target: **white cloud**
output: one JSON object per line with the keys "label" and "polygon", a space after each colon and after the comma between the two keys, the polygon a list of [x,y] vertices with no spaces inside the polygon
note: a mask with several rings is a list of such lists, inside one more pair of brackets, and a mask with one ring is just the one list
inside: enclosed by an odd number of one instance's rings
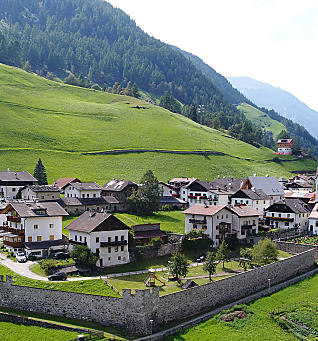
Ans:
{"label": "white cloud", "polygon": [[316,65],[318,58],[318,5],[317,0],[240,0],[196,0],[163,0],[159,1],[139,0],[109,0],[111,4],[122,9],[132,17],[141,28],[151,35],[163,41],[177,46],[197,55],[223,75],[244,75],[263,81],[291,92],[305,102],[314,109],[318,110],[318,97],[316,93],[315,83],[318,78],[318,69]]}

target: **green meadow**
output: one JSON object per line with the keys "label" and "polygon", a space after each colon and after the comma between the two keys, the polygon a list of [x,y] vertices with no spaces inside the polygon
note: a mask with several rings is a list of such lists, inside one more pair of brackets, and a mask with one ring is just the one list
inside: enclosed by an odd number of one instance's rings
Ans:
{"label": "green meadow", "polygon": [[[125,178],[138,181],[146,170],[152,169],[161,181],[176,176],[193,176],[203,179],[210,179],[218,176],[246,176],[252,173],[288,176],[292,170],[314,170],[316,165],[311,160],[301,161],[273,163],[273,151],[263,147],[258,148],[232,138],[225,133],[200,125],[178,114],[174,114],[164,109],[131,97],[116,95],[67,85],[47,80],[19,69],[0,64],[0,156],[1,169],[26,170],[33,172],[37,160],[40,156],[46,166],[49,182],[61,177],[78,177],[85,181],[96,181],[102,184],[112,178]],[[99,152],[117,149],[154,149],[187,151],[210,150],[220,152],[227,155],[192,155],[163,154],[154,152],[134,153],[124,153],[116,155],[82,155],[88,152]]]}

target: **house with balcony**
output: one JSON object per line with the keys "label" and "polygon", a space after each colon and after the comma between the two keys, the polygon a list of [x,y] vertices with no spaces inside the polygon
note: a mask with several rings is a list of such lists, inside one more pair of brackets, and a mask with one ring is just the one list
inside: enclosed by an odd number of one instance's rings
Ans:
{"label": "house with balcony", "polygon": [[280,139],[277,141],[277,145],[278,149],[277,154],[286,155],[292,155],[293,151],[294,141],[293,139]]}
{"label": "house with balcony", "polygon": [[67,244],[62,235],[62,217],[68,215],[66,211],[56,202],[31,203],[19,202],[11,202],[0,214],[6,218],[1,229],[5,232],[3,239],[3,243],[8,250],[15,252],[24,251],[27,256],[46,257],[52,252],[65,249]]}
{"label": "house with balcony", "polygon": [[239,190],[231,196],[231,206],[235,207],[236,206],[249,206],[256,210],[262,215],[264,214],[265,209],[269,207],[271,203],[271,199],[266,193],[261,190],[253,188],[249,189],[241,189]]}
{"label": "house with balcony", "polygon": [[112,179],[106,183],[102,186],[102,191],[101,193],[102,197],[112,197],[116,199],[118,201],[116,209],[118,211],[127,211],[128,209],[127,199],[132,195],[133,191],[137,191],[138,189],[138,185],[132,181]]}
{"label": "house with balcony", "polygon": [[79,179],[77,178],[61,178],[55,181],[54,180],[53,186],[54,186],[59,188],[61,193],[64,193],[65,188],[71,183],[75,183],[75,182],[79,183],[83,182]]}
{"label": "house with balcony", "polygon": [[102,187],[95,182],[88,182],[84,183],[80,182],[72,182],[67,185],[64,190],[65,194],[65,198],[96,198],[102,197],[101,196]]}
{"label": "house with balcony", "polygon": [[60,199],[60,191],[58,187],[45,185],[32,185],[24,187],[21,191],[21,199],[27,201],[37,201],[41,202],[42,201],[56,201]]}
{"label": "house with balcony", "polygon": [[296,228],[300,231],[306,230],[308,226],[309,218],[311,211],[310,207],[303,201],[299,199],[287,199],[276,202],[270,206],[265,210],[264,216],[265,224],[273,228],[279,228],[283,230],[287,230],[292,228]]}
{"label": "house with balcony", "polygon": [[125,264],[129,262],[128,235],[129,227],[117,218],[110,214],[98,212],[92,212],[86,211],[79,217],[66,227],[69,231],[69,246],[71,250],[76,245],[85,245],[94,253],[98,254],[98,260],[96,265],[99,267],[105,267]]}
{"label": "house with balcony", "polygon": [[196,180],[198,180],[195,178],[182,177],[180,178],[174,178],[168,181],[168,185],[175,191],[177,197],[184,201],[187,201],[187,199],[185,195],[186,194],[186,190],[182,190],[182,188],[184,188]]}
{"label": "house with balcony", "polygon": [[318,203],[316,203],[312,211],[309,216],[309,232],[313,233],[314,235],[318,235]]}
{"label": "house with balcony", "polygon": [[32,176],[29,172],[23,171],[19,171],[15,172],[10,170],[6,171],[0,171],[0,199],[7,200],[12,200],[17,198],[19,192],[23,187],[37,184],[37,179]]}

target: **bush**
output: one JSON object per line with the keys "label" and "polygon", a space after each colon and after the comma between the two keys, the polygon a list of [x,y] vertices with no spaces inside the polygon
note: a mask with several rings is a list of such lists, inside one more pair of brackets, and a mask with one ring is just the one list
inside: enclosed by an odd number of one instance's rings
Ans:
{"label": "bush", "polygon": [[70,254],[71,258],[75,260],[78,265],[91,268],[96,266],[96,263],[98,259],[98,256],[91,251],[87,246],[82,246],[76,245],[72,250]]}
{"label": "bush", "polygon": [[162,239],[158,237],[154,238],[152,240],[152,246],[156,247],[158,249],[163,243]]}
{"label": "bush", "polygon": [[191,231],[185,235],[185,237],[182,242],[182,250],[205,249],[207,249],[213,246],[213,241],[202,231],[196,232],[198,231],[193,230]]}
{"label": "bush", "polygon": [[163,205],[161,209],[163,211],[170,211],[171,210],[170,206],[166,204],[167,205]]}
{"label": "bush", "polygon": [[50,275],[50,274],[54,273],[57,268],[57,261],[52,259],[44,259],[40,261],[39,262],[40,268],[44,271],[46,275]]}

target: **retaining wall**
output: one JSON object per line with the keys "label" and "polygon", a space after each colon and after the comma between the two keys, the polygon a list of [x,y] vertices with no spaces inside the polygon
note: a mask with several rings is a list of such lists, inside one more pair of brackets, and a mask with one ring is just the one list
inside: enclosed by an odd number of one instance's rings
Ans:
{"label": "retaining wall", "polygon": [[298,254],[312,249],[314,254],[314,258],[317,259],[318,259],[318,245],[304,244],[300,244],[289,242],[279,241],[275,241],[276,245],[278,249],[292,254]]}

